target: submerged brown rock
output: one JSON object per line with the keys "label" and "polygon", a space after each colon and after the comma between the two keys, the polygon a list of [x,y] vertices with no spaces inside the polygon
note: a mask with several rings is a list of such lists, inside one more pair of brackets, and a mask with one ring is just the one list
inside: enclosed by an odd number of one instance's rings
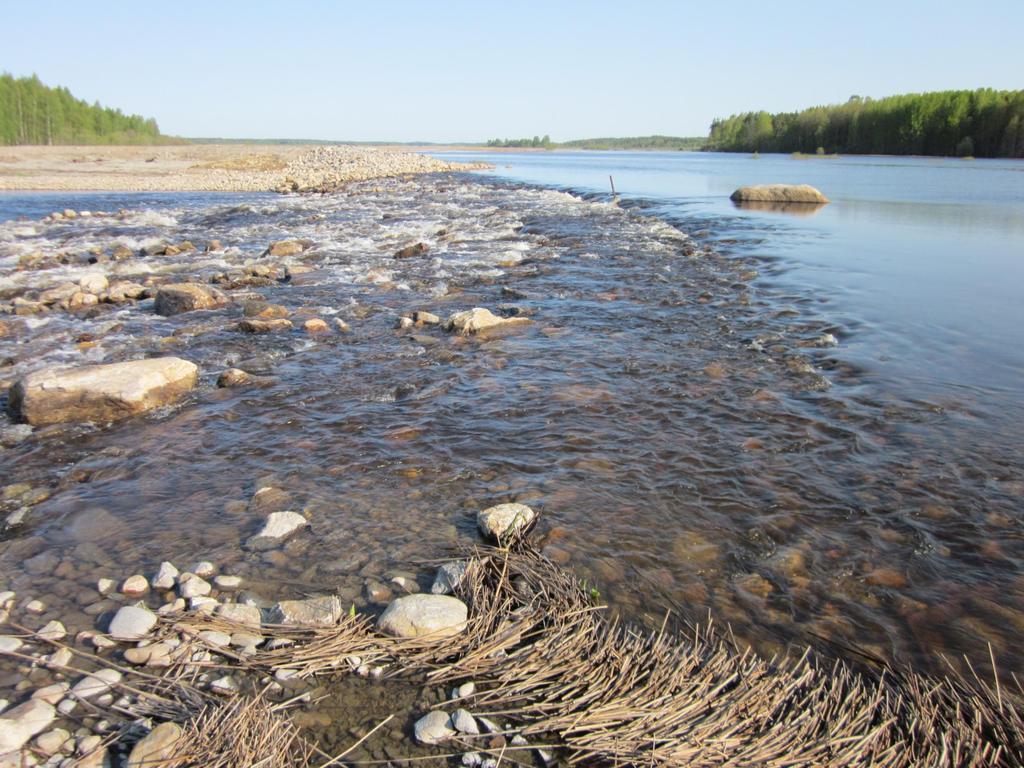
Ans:
{"label": "submerged brown rock", "polygon": [[771,184],[767,185],[747,186],[738,188],[729,198],[735,202],[801,203],[818,205],[829,203],[829,199],[815,187],[808,185]]}
{"label": "submerged brown rock", "polygon": [[36,426],[74,421],[109,421],[127,417],[169,404],[194,387],[198,377],[198,368],[194,363],[175,357],[165,357],[102,365],[92,365],[69,369],[47,369],[30,374],[17,382],[11,389],[9,408],[14,418]]}
{"label": "submerged brown rock", "polygon": [[218,289],[198,283],[180,283],[160,287],[157,293],[155,303],[155,309],[158,314],[165,316],[171,316],[192,311],[218,308],[230,303],[230,298]]}

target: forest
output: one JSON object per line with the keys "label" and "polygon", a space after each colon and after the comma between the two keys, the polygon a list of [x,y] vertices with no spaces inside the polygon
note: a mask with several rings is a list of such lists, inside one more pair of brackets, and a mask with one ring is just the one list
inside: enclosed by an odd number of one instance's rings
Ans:
{"label": "forest", "polygon": [[650,136],[582,139],[562,143],[558,146],[565,148],[603,150],[701,150],[708,140],[704,137],[683,137],[659,135]]}
{"label": "forest", "polygon": [[102,107],[99,103],[91,104],[76,98],[65,87],[48,87],[35,76],[18,78],[4,72],[0,77],[0,145],[30,144],[35,145],[80,144],[147,144],[162,143],[173,140],[160,134],[156,121],[136,115],[125,115],[119,110]]}
{"label": "forest", "polygon": [[900,95],[877,99],[852,96],[845,104],[815,107],[791,113],[748,112],[712,122],[707,149],[717,151],[753,152],[877,154],[976,157],[1024,157],[1024,90],[1003,91],[986,88]]}

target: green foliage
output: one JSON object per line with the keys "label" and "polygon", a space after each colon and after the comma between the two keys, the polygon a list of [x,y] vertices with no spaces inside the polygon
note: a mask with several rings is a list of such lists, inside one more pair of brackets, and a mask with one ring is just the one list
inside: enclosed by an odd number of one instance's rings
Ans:
{"label": "green foliage", "polygon": [[553,144],[548,134],[542,137],[536,136],[532,138],[512,139],[492,139],[487,142],[487,147],[510,148],[543,148],[547,149],[552,148]]}
{"label": "green foliage", "polygon": [[585,139],[566,142],[558,145],[565,148],[601,150],[661,150],[665,151],[686,150],[698,150],[703,148],[707,140],[703,137],[681,137],[658,135],[649,136],[613,138],[603,138]]}
{"label": "green foliage", "polygon": [[0,77],[0,145],[31,144],[152,144],[168,141],[160,134],[156,121],[136,115],[124,115],[120,110],[107,108],[74,98],[66,88],[45,86],[36,76],[18,78],[4,72]]}
{"label": "green foliage", "polygon": [[899,95],[876,100],[854,96],[845,104],[813,107],[797,113],[749,112],[713,121],[707,148],[716,151],[809,153],[908,154],[944,156],[1024,157],[1024,90],[1008,91],[980,89]]}

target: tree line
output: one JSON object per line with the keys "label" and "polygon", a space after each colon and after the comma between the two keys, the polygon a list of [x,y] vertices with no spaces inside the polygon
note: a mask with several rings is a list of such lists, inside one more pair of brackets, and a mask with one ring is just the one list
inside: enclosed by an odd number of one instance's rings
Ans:
{"label": "tree line", "polygon": [[156,121],[137,115],[126,115],[117,109],[104,108],[98,102],[92,105],[73,96],[66,87],[47,87],[36,76],[17,78],[5,72],[0,77],[0,145],[32,144],[37,145],[76,144],[152,144],[167,140],[160,133]]}
{"label": "tree line", "polygon": [[792,113],[749,112],[713,121],[707,148],[715,151],[829,153],[1001,157],[1024,157],[1024,90],[1002,91],[988,88],[899,95],[875,100],[854,95],[843,105],[818,106]]}
{"label": "tree line", "polygon": [[553,144],[549,136],[545,134],[543,137],[535,136],[531,138],[511,139],[502,139],[498,138],[487,141],[487,146],[501,148],[551,148]]}
{"label": "tree line", "polygon": [[708,140],[704,137],[683,137],[659,135],[650,136],[582,139],[565,142],[558,145],[566,148],[604,150],[701,150]]}

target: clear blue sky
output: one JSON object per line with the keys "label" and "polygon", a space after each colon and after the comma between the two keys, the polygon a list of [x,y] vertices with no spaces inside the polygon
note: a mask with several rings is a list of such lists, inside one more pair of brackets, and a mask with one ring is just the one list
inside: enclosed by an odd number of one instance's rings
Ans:
{"label": "clear blue sky", "polygon": [[549,133],[553,139],[650,134],[705,135],[713,117],[754,109],[781,111],[846,100],[851,94],[877,97],[901,92],[974,87],[1024,88],[1024,0],[807,2],[532,2],[318,2],[295,0],[289,3],[175,0],[171,2],[3,2],[1,17],[5,31],[0,67],[17,75],[36,73],[45,83],[66,85],[81,98],[157,118],[163,132],[187,136],[264,137],[414,141],[471,141]]}

